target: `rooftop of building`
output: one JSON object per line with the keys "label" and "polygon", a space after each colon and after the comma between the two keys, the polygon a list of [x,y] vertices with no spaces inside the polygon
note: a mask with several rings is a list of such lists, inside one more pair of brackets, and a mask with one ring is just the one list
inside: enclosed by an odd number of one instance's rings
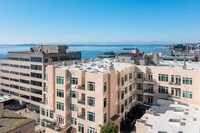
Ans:
{"label": "rooftop of building", "polygon": [[29,123],[34,121],[34,120],[24,117],[9,110],[4,110],[4,115],[1,119],[0,117],[0,132],[7,132],[22,126]]}
{"label": "rooftop of building", "polygon": [[[137,66],[137,65],[129,63],[124,63],[120,62],[116,59],[110,59],[105,58],[107,59],[97,59],[84,61],[77,61],[72,63],[72,62],[65,65],[63,63],[57,64],[55,64],[55,68],[57,69],[61,69],[83,71],[85,70],[90,73],[103,74],[107,73],[112,69],[119,71],[120,71],[133,66]],[[182,67],[184,66],[184,61],[169,61],[163,60],[165,61],[160,61],[158,65],[148,65],[151,67],[169,68],[183,69],[186,70],[195,70],[199,71],[200,69],[200,62],[195,62],[185,61],[185,63],[186,67]],[[113,68],[111,66],[112,64]]]}
{"label": "rooftop of building", "polygon": [[55,64],[56,68],[59,69],[77,70],[81,71],[85,70],[90,73],[103,74],[107,73],[111,68],[112,70],[111,66],[112,67],[116,70],[120,71],[130,67],[135,65],[133,64],[127,63],[123,63],[119,62],[115,59],[95,59],[93,60],[93,59],[91,60],[78,62],[74,63],[76,62],[66,65],[66,66],[62,64]]}
{"label": "rooftop of building", "polygon": [[[155,67],[173,68],[182,69],[183,69],[184,63],[184,61],[169,61],[163,60],[165,61],[160,61],[158,65]],[[200,69],[200,62],[185,61],[185,66],[184,70],[195,70],[199,71]]]}
{"label": "rooftop of building", "polygon": [[68,48],[68,46],[64,45],[38,45],[38,47],[31,47],[29,51],[17,51],[7,52],[9,53],[24,54],[56,54],[60,53],[58,54],[63,53],[71,53],[80,52],[78,51],[66,51]]}
{"label": "rooftop of building", "polygon": [[8,95],[0,94],[0,102],[2,102],[13,99],[10,95]]}
{"label": "rooftop of building", "polygon": [[137,121],[140,122],[145,123],[145,127],[147,127],[147,133],[156,133],[160,132],[165,133],[179,133],[183,132],[188,133],[195,133],[199,132],[200,126],[200,106],[195,105],[191,104],[185,104],[177,102],[166,100],[160,99],[157,101],[158,105],[154,105],[148,110],[146,112],[140,120]]}
{"label": "rooftop of building", "polygon": [[115,58],[115,55],[118,54],[113,51],[108,51],[100,54],[98,54],[97,58]]}
{"label": "rooftop of building", "polygon": [[[41,53],[35,53],[28,51],[12,51],[7,53],[13,53],[26,54],[43,54]],[[82,51],[67,51],[64,53],[75,53],[80,52]],[[45,53],[48,54],[58,54],[56,53]]]}

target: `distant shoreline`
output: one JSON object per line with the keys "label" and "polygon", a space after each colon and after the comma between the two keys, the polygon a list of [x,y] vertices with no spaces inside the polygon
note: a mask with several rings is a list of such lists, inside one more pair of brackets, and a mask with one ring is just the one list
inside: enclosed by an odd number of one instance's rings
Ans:
{"label": "distant shoreline", "polygon": [[139,45],[144,46],[155,45],[153,46],[157,45],[160,45],[167,46],[167,44],[0,44],[0,46],[9,46],[7,47],[12,46],[31,46],[46,45],[60,45],[75,46],[123,46],[121,45],[126,46],[138,46]]}

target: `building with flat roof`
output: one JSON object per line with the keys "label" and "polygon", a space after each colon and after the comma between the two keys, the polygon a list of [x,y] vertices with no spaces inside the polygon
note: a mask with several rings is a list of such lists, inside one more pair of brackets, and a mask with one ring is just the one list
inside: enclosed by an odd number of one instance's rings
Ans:
{"label": "building with flat roof", "polygon": [[115,57],[117,53],[116,53],[112,51],[108,51],[100,54],[98,54],[97,58],[115,58]]}
{"label": "building with flat roof", "polygon": [[100,131],[101,127],[107,124],[115,123],[120,127],[120,121],[127,118],[126,117],[127,112],[138,103],[151,107],[152,105],[157,104],[157,99],[163,99],[181,102],[191,104],[200,105],[200,96],[199,98],[200,90],[199,86],[200,78],[197,76],[200,75],[200,63],[194,62],[163,61],[157,63],[157,65],[142,66],[129,63],[123,63],[116,59],[98,59],[92,60],[93,59],[70,63],[69,65],[64,64],[48,65],[46,69],[48,80],[45,81],[47,88],[44,99],[44,104],[41,104],[41,124],[46,131],[51,132],[49,131],[64,132],[68,130],[75,132],[84,132],[88,131],[96,133]]}
{"label": "building with flat roof", "polygon": [[116,60],[117,58],[119,62],[128,63],[130,63],[138,65],[150,65],[154,64],[154,65],[158,63],[155,61],[159,60],[159,58],[158,54],[155,53],[155,54],[140,52],[139,49],[135,48],[125,48],[122,50],[131,50],[131,52],[125,52],[116,54]]}
{"label": "building with flat roof", "polygon": [[142,117],[142,118],[137,120],[136,125],[136,133],[185,133],[190,133],[188,132],[195,133],[199,133],[200,125],[199,126],[200,120],[200,106],[198,105],[188,104],[184,104],[180,102],[171,101],[167,100],[160,99],[157,101],[157,105],[153,105],[149,110],[146,110],[146,112]]}
{"label": "building with flat roof", "polygon": [[9,110],[4,110],[3,104],[5,104],[1,102],[0,105],[0,133],[35,133],[35,120],[34,120],[24,117]]}
{"label": "building with flat roof", "polygon": [[74,52],[66,51],[68,48],[68,46],[60,45],[41,45],[39,46],[30,48],[30,51],[16,52],[8,52],[7,57],[6,59],[1,59],[0,72],[0,90],[4,93],[11,95],[12,95],[12,97],[17,99],[23,102],[30,103],[37,105],[44,99],[43,91],[45,91],[46,87],[44,82],[43,81],[46,77],[45,67],[49,64],[57,63],[62,62],[70,62],[76,60],[81,60],[81,52]]}
{"label": "building with flat roof", "polygon": [[153,54],[154,52],[154,54],[158,54],[160,59],[165,60],[174,61],[172,60],[183,61],[186,60],[184,61],[196,62],[200,62],[200,53],[198,52],[191,53],[187,52],[180,52],[172,50],[154,50]]}

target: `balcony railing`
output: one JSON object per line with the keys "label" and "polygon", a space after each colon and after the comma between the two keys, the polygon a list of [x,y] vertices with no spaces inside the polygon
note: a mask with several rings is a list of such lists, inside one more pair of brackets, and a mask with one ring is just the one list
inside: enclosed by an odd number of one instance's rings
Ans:
{"label": "balcony railing", "polygon": [[52,125],[48,124],[47,123],[46,127],[51,129],[57,132],[59,132],[69,127],[70,127],[71,124],[68,124],[64,126],[62,126],[51,124]]}
{"label": "balcony railing", "polygon": [[144,82],[149,83],[154,83],[154,80],[152,79],[146,79],[145,77]]}
{"label": "balcony railing", "polygon": [[48,92],[48,87],[47,86],[43,88],[43,91]]}
{"label": "balcony railing", "polygon": [[143,90],[143,87],[141,86],[137,86],[136,89],[139,90]]}
{"label": "balcony railing", "polygon": [[78,100],[78,103],[84,105],[85,105],[85,100]]}
{"label": "balcony railing", "polygon": [[145,81],[151,82],[155,82],[154,81],[153,79],[145,79]]}
{"label": "balcony railing", "polygon": [[144,102],[144,104],[149,105],[153,105],[153,103],[148,102]]}
{"label": "balcony railing", "polygon": [[169,82],[170,85],[181,85],[181,83]]}
{"label": "balcony railing", "polygon": [[152,90],[148,89],[144,91],[144,92],[153,94],[155,92]]}
{"label": "balcony railing", "polygon": [[84,120],[85,120],[85,115],[80,114],[79,113],[78,118],[80,118]]}
{"label": "balcony railing", "polygon": [[44,76],[44,80],[48,81],[46,80],[48,80],[48,76]]}
{"label": "balcony railing", "polygon": [[182,96],[177,96],[170,94],[169,93],[169,97],[174,98],[180,99],[181,97]]}
{"label": "balcony railing", "polygon": [[48,104],[48,100],[44,100],[46,101],[40,101],[40,103],[46,105],[44,104]]}

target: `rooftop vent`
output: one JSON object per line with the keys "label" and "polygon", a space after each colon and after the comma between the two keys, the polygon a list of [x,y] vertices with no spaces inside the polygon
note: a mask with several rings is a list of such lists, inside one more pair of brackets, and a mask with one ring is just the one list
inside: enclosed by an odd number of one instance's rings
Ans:
{"label": "rooftop vent", "polygon": [[173,111],[176,112],[184,112],[184,109],[180,108],[177,108]]}
{"label": "rooftop vent", "polygon": [[86,69],[91,69],[91,67],[87,67]]}
{"label": "rooftop vent", "polygon": [[187,124],[185,122],[181,122],[180,124],[181,126],[185,126]]}
{"label": "rooftop vent", "polygon": [[[189,106],[187,105],[189,104],[185,103],[178,102],[179,105]],[[189,111],[187,108],[186,111]]]}
{"label": "rooftop vent", "polygon": [[114,70],[114,65],[111,61],[109,68],[109,70]]}
{"label": "rooftop vent", "polygon": [[180,123],[180,119],[169,119],[169,122]]}
{"label": "rooftop vent", "polygon": [[190,113],[188,112],[184,112],[184,115],[188,115]]}
{"label": "rooftop vent", "polygon": [[82,66],[75,66],[75,68],[80,68]]}

